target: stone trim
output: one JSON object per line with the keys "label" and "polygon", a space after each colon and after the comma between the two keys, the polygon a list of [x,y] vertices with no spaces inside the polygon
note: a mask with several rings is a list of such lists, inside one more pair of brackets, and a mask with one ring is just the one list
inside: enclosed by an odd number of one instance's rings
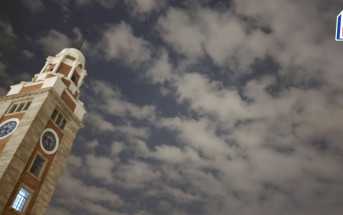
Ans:
{"label": "stone trim", "polygon": [[19,99],[26,98],[29,96],[35,97],[34,96],[48,92],[51,92],[51,95],[57,100],[59,105],[61,106],[60,110],[64,110],[68,112],[63,115],[70,121],[69,119],[71,119],[81,128],[85,127],[84,126],[83,124],[75,115],[70,109],[64,102],[62,99],[52,87],[50,88],[42,88],[38,90],[27,92],[19,94],[14,94],[0,97],[0,102],[4,102],[5,101]]}

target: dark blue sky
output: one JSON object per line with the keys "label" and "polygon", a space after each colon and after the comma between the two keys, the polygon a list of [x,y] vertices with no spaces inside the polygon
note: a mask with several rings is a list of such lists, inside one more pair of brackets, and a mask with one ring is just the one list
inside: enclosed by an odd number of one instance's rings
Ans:
{"label": "dark blue sky", "polygon": [[237,1],[105,0],[61,0],[46,1],[0,0],[0,92],[5,95],[10,85],[29,80],[42,69],[47,56],[56,54],[64,48],[75,46],[84,31],[90,32],[81,50],[85,56],[88,75],[81,90],[81,98],[88,112],[83,120],[86,127],[79,132],[47,213],[49,215],[67,214],[174,215],[195,214],[200,215],[225,214],[305,215],[340,214],[342,210],[343,160],[342,132],[343,124],[343,62],[341,58],[343,43],[334,41],[336,16],[343,8],[341,1],[305,1],[243,0]]}

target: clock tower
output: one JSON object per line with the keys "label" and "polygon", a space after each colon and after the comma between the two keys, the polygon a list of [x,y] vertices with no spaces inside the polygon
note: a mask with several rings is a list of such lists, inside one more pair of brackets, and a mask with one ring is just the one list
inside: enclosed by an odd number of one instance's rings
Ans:
{"label": "clock tower", "polygon": [[82,53],[74,48],[66,48],[56,55],[48,57],[44,66],[40,72],[33,77],[32,81],[13,85],[7,95],[0,98],[0,214],[4,215],[13,214],[35,214],[40,215],[45,214],[62,170],[72,146],[75,137],[79,129],[83,127],[82,121],[85,111],[83,104],[79,99],[80,88],[87,73],[85,69],[85,59]]}

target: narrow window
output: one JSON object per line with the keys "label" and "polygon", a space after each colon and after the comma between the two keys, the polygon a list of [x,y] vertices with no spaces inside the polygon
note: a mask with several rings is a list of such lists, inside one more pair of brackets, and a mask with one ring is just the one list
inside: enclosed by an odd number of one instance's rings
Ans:
{"label": "narrow window", "polygon": [[17,108],[16,112],[18,112],[22,111],[23,108],[25,103],[20,103],[19,107]]}
{"label": "narrow window", "polygon": [[12,205],[12,208],[16,210],[17,211],[22,212],[26,202],[27,202],[28,198],[30,194],[31,193],[26,190],[27,189],[21,188],[18,193],[15,199],[15,200]]}
{"label": "narrow window", "polygon": [[31,167],[30,172],[36,176],[38,177],[41,170],[45,161],[44,159],[38,156],[36,156],[35,160]]}
{"label": "narrow window", "polygon": [[51,119],[55,120],[56,116],[58,113],[59,112],[55,109],[51,117]]}
{"label": "narrow window", "polygon": [[74,74],[71,79],[74,84],[76,84],[76,78]]}
{"label": "narrow window", "polygon": [[56,123],[58,126],[60,122],[62,118],[62,117],[63,116],[59,115],[56,121]]}
{"label": "narrow window", "polygon": [[29,107],[31,105],[31,101],[28,101],[25,106],[23,110],[24,111],[26,111]]}
{"label": "narrow window", "polygon": [[62,130],[63,130],[66,124],[66,120],[64,118],[63,121],[60,127]]}
{"label": "narrow window", "polygon": [[9,113],[13,113],[17,107],[19,105],[15,104],[14,104],[10,110]]}

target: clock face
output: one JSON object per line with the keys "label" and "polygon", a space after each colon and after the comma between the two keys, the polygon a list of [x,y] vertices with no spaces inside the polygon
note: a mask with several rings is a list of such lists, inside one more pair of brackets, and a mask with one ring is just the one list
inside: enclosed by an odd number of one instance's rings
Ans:
{"label": "clock face", "polygon": [[58,138],[56,132],[51,129],[46,129],[45,131],[41,137],[41,147],[45,153],[46,152],[48,154],[52,154],[56,152],[58,145]]}
{"label": "clock face", "polygon": [[7,136],[8,135],[13,132],[16,127],[18,123],[17,121],[12,120],[10,121],[9,121],[3,124],[0,128],[0,138],[3,137]]}

